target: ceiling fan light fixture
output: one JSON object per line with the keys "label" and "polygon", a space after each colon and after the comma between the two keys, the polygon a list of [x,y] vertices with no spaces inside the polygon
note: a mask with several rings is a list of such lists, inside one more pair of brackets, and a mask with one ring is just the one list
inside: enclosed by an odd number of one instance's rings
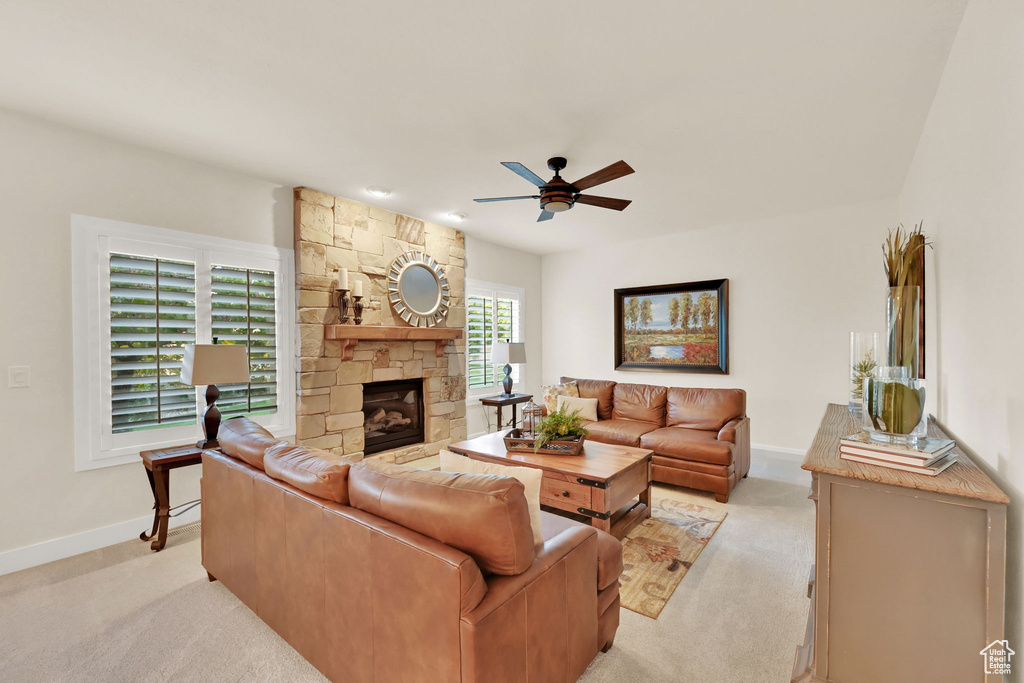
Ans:
{"label": "ceiling fan light fixture", "polygon": [[542,205],[544,210],[556,213],[566,211],[572,208],[572,204],[564,201],[552,201]]}
{"label": "ceiling fan light fixture", "polygon": [[377,197],[386,197],[391,195],[391,190],[383,187],[377,186],[371,186],[366,188],[366,192],[371,195]]}

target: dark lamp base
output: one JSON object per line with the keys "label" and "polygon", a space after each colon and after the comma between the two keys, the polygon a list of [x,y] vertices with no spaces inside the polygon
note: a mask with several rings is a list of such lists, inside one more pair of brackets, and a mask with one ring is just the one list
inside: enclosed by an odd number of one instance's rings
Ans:
{"label": "dark lamp base", "polygon": [[221,419],[221,414],[215,403],[219,396],[219,391],[216,385],[208,385],[205,395],[207,405],[202,415],[202,421],[204,433],[204,438],[197,443],[197,447],[202,449],[209,448],[216,448],[219,446],[217,438]]}
{"label": "dark lamp base", "polygon": [[503,369],[505,374],[502,384],[504,391],[501,397],[508,398],[512,396],[513,382],[511,375],[512,368],[510,364],[506,364]]}

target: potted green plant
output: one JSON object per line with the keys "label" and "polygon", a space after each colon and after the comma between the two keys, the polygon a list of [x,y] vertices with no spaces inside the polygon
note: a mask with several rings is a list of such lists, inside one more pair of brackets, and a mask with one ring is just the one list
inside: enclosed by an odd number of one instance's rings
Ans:
{"label": "potted green plant", "polygon": [[564,407],[551,413],[539,422],[530,434],[518,429],[511,430],[504,438],[506,449],[511,452],[550,454],[551,455],[580,455],[588,430],[583,426],[584,420],[577,411],[567,412]]}
{"label": "potted green plant", "polygon": [[553,442],[575,442],[581,445],[585,437],[589,432],[583,425],[584,419],[580,415],[578,409],[568,414],[564,406],[554,411],[541,421],[536,431],[534,443],[534,452],[549,446]]}

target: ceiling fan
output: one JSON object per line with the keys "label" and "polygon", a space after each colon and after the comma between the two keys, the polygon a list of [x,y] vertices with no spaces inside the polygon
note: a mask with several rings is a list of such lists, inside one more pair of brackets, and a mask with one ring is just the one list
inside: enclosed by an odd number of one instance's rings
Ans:
{"label": "ceiling fan", "polygon": [[580,179],[572,183],[567,182],[560,177],[559,172],[567,166],[567,160],[562,157],[553,157],[547,161],[548,168],[554,171],[555,175],[550,181],[546,182],[519,162],[500,162],[504,166],[540,188],[542,194],[536,195],[474,199],[475,203],[527,199],[540,199],[541,213],[537,222],[551,219],[555,213],[569,210],[577,203],[622,211],[632,202],[628,200],[581,194],[582,191],[635,172],[625,161],[619,161]]}

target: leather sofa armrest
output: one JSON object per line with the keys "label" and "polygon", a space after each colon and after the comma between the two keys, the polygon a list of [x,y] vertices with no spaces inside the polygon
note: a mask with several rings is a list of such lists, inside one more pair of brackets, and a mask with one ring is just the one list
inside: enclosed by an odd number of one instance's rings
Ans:
{"label": "leather sofa armrest", "polygon": [[567,529],[544,544],[530,568],[521,574],[510,576],[492,575],[488,580],[488,592],[473,611],[462,616],[462,622],[469,624],[480,623],[504,605],[511,599],[590,539],[594,558],[593,569],[594,592],[596,596],[597,570],[597,531],[592,528],[580,526]]}
{"label": "leather sofa armrest", "polygon": [[749,418],[744,416],[745,417],[735,418],[726,423],[719,431],[717,438],[721,441],[725,441],[736,444],[736,431],[744,421],[749,422]]}

